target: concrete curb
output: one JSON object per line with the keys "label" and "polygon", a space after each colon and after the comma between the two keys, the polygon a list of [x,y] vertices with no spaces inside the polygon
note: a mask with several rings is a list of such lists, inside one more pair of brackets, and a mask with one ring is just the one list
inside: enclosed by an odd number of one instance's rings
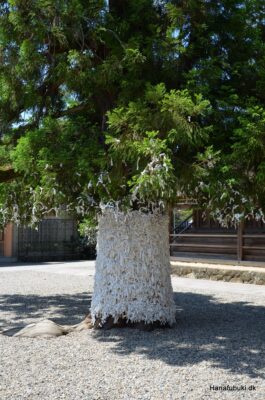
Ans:
{"label": "concrete curb", "polygon": [[265,285],[265,268],[257,267],[227,266],[229,265],[217,265],[176,261],[171,261],[171,273],[181,277],[212,280],[216,281],[220,281],[242,283],[261,285]]}

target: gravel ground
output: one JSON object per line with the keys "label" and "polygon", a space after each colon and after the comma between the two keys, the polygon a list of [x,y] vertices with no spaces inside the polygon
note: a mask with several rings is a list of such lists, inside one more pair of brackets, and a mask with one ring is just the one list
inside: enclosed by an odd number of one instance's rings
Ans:
{"label": "gravel ground", "polygon": [[[144,332],[127,328],[108,331],[89,331],[72,334],[55,339],[39,339],[17,338],[0,335],[0,400],[55,400],[59,399],[74,400],[120,400],[152,399],[160,400],[181,399],[185,400],[214,399],[265,399],[265,288],[253,285],[195,280],[172,277],[177,308],[177,323],[173,329]],[[16,327],[48,317],[60,323],[78,323],[88,311],[93,282],[93,262],[0,268],[0,329]],[[240,387],[240,391],[209,390],[211,385],[221,387],[228,385]]]}

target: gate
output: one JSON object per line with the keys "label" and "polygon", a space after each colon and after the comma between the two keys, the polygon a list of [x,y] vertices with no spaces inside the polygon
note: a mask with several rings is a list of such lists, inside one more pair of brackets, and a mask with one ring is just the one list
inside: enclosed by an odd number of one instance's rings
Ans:
{"label": "gate", "polygon": [[78,236],[78,233],[75,220],[69,219],[54,219],[51,218],[42,220],[38,225],[37,229],[20,226],[18,228],[18,257],[20,260],[41,261],[53,261],[74,259],[78,258],[78,247],[76,244]]}

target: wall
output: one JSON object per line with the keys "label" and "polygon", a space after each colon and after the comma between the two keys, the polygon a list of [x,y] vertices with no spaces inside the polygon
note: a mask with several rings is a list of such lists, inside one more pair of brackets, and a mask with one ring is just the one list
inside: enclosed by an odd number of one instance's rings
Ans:
{"label": "wall", "polygon": [[5,257],[11,257],[13,256],[12,252],[13,248],[12,243],[13,245],[13,226],[10,222],[4,229],[4,252],[3,252]]}

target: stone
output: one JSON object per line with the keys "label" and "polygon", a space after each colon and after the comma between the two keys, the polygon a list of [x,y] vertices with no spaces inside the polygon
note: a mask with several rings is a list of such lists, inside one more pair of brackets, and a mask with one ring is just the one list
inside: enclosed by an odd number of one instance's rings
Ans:
{"label": "stone", "polygon": [[68,330],[64,328],[66,327],[61,326],[50,320],[44,320],[39,322],[31,324],[30,324],[15,334],[14,336],[19,337],[28,337],[33,338],[38,337],[49,338],[56,337],[64,335],[68,333]]}
{"label": "stone", "polygon": [[216,276],[216,280],[219,281],[223,280],[223,275],[219,274]]}
{"label": "stone", "polygon": [[53,338],[61,336],[73,332],[80,332],[89,329],[93,327],[92,321],[90,316],[86,316],[86,317],[81,323],[74,325],[60,325],[50,320],[46,319],[36,323],[30,324],[25,327],[13,335],[17,337],[25,337],[34,338],[38,337],[47,338]]}
{"label": "stone", "polygon": [[258,278],[257,281],[256,279],[254,283],[258,285],[265,285],[265,279]]}
{"label": "stone", "polygon": [[240,278],[241,277],[235,277],[231,278],[230,282],[237,283],[242,283],[242,282]]}

